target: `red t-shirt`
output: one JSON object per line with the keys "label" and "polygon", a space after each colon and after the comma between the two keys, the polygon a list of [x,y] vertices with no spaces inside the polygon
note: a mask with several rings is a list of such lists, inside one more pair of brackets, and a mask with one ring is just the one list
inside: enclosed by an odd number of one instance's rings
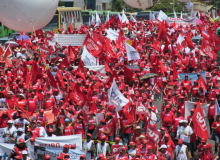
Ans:
{"label": "red t-shirt", "polygon": [[174,115],[172,111],[171,113],[171,111],[167,113],[166,111],[163,111],[161,115],[161,118],[163,122],[163,127],[171,126],[171,125],[173,122]]}
{"label": "red t-shirt", "polygon": [[215,130],[213,131],[216,133],[220,133],[220,122],[214,121],[211,126],[212,127],[219,127]]}
{"label": "red t-shirt", "polygon": [[18,106],[22,108],[23,109],[27,108],[26,107],[26,101],[27,100],[23,99],[19,101],[18,102]]}
{"label": "red t-shirt", "polygon": [[6,97],[6,102],[11,110],[12,109],[14,108],[15,99],[12,97],[11,99],[7,98]]}
{"label": "red t-shirt", "polygon": [[36,129],[32,130],[32,134],[33,136],[31,137],[35,138],[38,138],[40,135],[40,128],[34,128]]}
{"label": "red t-shirt", "polygon": [[[95,125],[91,124],[88,124],[88,129],[92,129],[90,130],[95,129]],[[88,122],[91,123],[95,123],[95,120],[93,119],[88,119]]]}
{"label": "red t-shirt", "polygon": [[181,86],[186,88],[186,91],[189,92],[189,87],[193,86],[192,85],[191,81],[189,80],[184,80],[181,82]]}
{"label": "red t-shirt", "polygon": [[122,118],[120,118],[120,122],[122,131],[122,133],[130,134],[131,132],[131,127],[125,128],[124,127],[125,125],[129,125],[132,123],[129,121],[130,120],[125,117]]}
{"label": "red t-shirt", "polygon": [[209,108],[208,115],[208,119],[214,119],[215,115],[215,104],[211,105],[210,103]]}
{"label": "red t-shirt", "polygon": [[28,100],[28,111],[33,113],[36,109],[37,105],[37,98],[31,99],[30,97]]}
{"label": "red t-shirt", "polygon": [[45,109],[48,109],[52,107],[55,103],[54,99],[52,98],[48,99],[47,99],[45,103]]}
{"label": "red t-shirt", "polygon": [[63,133],[64,136],[71,135],[73,135],[73,126],[68,126],[64,128]]}
{"label": "red t-shirt", "polygon": [[84,128],[82,122],[80,125],[77,121],[75,124],[75,134],[81,134],[82,135],[82,139],[84,139]]}

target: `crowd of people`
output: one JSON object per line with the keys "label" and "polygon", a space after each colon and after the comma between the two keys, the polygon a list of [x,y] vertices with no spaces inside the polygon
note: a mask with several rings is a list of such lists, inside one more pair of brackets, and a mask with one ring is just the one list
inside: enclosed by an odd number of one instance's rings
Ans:
{"label": "crowd of people", "polygon": [[[173,160],[184,160],[188,159],[201,160],[219,160],[220,122],[220,115],[216,114],[216,104],[219,98],[219,85],[220,77],[218,64],[216,59],[218,46],[220,40],[215,33],[216,29],[219,25],[219,21],[215,23],[205,20],[200,25],[181,25],[156,21],[141,20],[137,22],[131,21],[126,24],[120,24],[117,19],[111,18],[109,22],[98,25],[82,26],[79,30],[70,27],[66,30],[59,29],[57,34],[87,34],[84,45],[93,56],[99,59],[98,63],[105,66],[104,80],[98,77],[99,71],[85,68],[81,59],[81,55],[83,51],[83,46],[61,46],[57,44],[53,46],[48,46],[48,34],[39,30],[30,35],[30,40],[15,39],[19,46],[7,45],[0,47],[3,52],[0,64],[0,107],[4,109],[0,117],[0,128],[5,128],[2,135],[5,143],[12,143],[16,145],[7,159],[12,158],[18,160],[30,158],[27,153],[26,141],[30,140],[31,145],[35,145],[36,137],[54,137],[82,134],[84,154],[80,156],[80,160],[90,159],[141,160]],[[208,138],[195,135],[192,119],[194,113],[199,104],[207,104],[210,134],[215,142],[214,146],[207,142]],[[109,104],[108,94],[114,79],[122,95],[130,101],[119,110],[117,105]],[[125,44],[127,39],[132,40],[132,46],[138,53],[141,59],[128,61]],[[69,149],[77,149],[75,144],[66,144],[57,159],[60,160],[69,159]],[[214,42],[216,46],[211,45],[211,51],[205,53],[204,44],[200,41],[193,43],[191,37],[199,37],[206,38],[210,44]],[[194,108],[190,110],[191,114],[185,119],[185,101],[194,102]],[[149,125],[159,133],[159,140],[155,141],[150,138]],[[106,28],[119,33],[118,40],[110,40]],[[143,104],[147,113],[136,113],[137,103]],[[53,110],[54,121],[50,122],[44,112]],[[118,155],[113,155],[112,147],[120,145]],[[158,75],[152,78],[141,78],[150,72]],[[197,78],[192,82],[189,77],[191,73],[197,74]],[[179,34],[185,38],[186,42],[178,43]],[[184,80],[179,80],[178,74],[186,73]],[[103,118],[98,120],[97,113],[103,113]],[[50,159],[50,155],[45,155],[44,159]],[[205,72],[205,78],[202,77],[201,72]],[[163,106],[155,105],[156,101]],[[156,86],[159,90],[155,91]],[[206,28],[206,34],[203,33]],[[130,71],[128,75],[127,68]],[[86,105],[88,110],[84,109]]]}

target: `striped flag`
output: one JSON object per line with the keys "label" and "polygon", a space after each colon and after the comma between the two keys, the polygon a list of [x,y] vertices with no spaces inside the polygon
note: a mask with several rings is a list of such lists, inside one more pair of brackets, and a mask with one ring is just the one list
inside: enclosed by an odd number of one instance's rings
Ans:
{"label": "striped flag", "polygon": [[217,99],[215,102],[215,115],[220,114],[220,109]]}

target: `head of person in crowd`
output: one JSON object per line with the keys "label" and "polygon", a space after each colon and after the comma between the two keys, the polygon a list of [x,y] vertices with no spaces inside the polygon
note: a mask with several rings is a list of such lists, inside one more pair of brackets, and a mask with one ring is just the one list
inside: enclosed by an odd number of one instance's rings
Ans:
{"label": "head of person in crowd", "polygon": [[67,144],[65,144],[63,148],[63,153],[68,153],[69,151],[70,146]]}
{"label": "head of person in crowd", "polygon": [[120,137],[116,136],[115,139],[115,144],[118,145],[119,145],[120,141]]}
{"label": "head of person in crowd", "polygon": [[20,149],[28,148],[27,147],[25,141],[23,138],[20,138],[18,143],[15,145]]}
{"label": "head of person in crowd", "polygon": [[37,124],[36,120],[32,120],[34,121],[31,121],[31,128],[33,129],[37,128]]}
{"label": "head of person in crowd", "polygon": [[183,139],[179,138],[178,141],[178,145],[181,147],[183,143]]}
{"label": "head of person in crowd", "polygon": [[76,144],[71,144],[70,147],[70,149],[76,149]]}
{"label": "head of person in crowd", "polygon": [[35,138],[33,137],[29,139],[31,140],[30,141],[31,145],[35,145]]}
{"label": "head of person in crowd", "polygon": [[85,154],[83,154],[80,156],[80,160],[86,160],[86,158]]}
{"label": "head of person in crowd", "polygon": [[88,132],[86,138],[87,142],[91,142],[90,141],[92,137],[93,136],[89,133]]}
{"label": "head of person in crowd", "polygon": [[47,153],[44,157],[45,160],[50,160],[50,155],[48,154]]}
{"label": "head of person in crowd", "polygon": [[164,145],[161,145],[159,149],[162,154],[165,154],[167,151],[167,145],[163,144]]}
{"label": "head of person in crowd", "polygon": [[105,135],[101,135],[100,137],[101,145],[104,145],[106,137]]}

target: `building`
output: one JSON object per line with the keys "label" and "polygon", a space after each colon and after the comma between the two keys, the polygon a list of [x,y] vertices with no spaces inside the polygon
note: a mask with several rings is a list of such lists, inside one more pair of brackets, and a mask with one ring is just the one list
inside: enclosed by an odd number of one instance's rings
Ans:
{"label": "building", "polygon": [[66,7],[81,7],[82,10],[85,9],[84,0],[59,0],[64,3],[62,4]]}

